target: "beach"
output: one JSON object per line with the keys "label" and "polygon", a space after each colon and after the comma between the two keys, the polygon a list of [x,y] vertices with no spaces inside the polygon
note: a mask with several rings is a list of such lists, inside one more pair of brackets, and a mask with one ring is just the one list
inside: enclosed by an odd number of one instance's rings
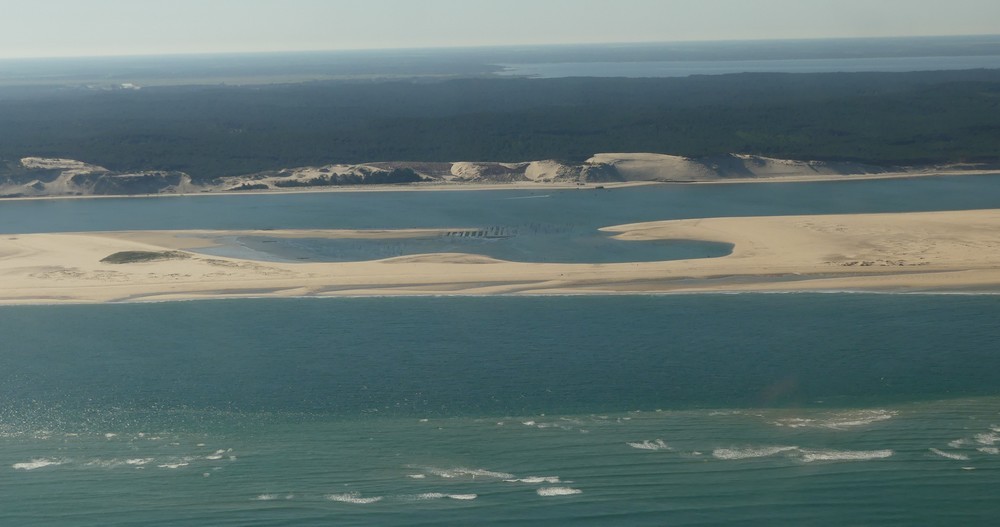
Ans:
{"label": "beach", "polygon": [[[403,256],[367,262],[277,262],[215,256],[190,251],[216,244],[221,237],[237,234],[290,238],[403,238],[433,234],[441,230],[138,231],[4,235],[0,240],[0,304],[130,302],[245,297],[316,297],[335,296],[639,294],[710,292],[879,291],[990,292],[1000,287],[1000,209],[946,212],[788,216],[678,220],[612,226],[601,229],[624,241],[700,240],[733,244],[730,256],[655,262],[596,264],[512,263],[474,254],[448,253]],[[101,262],[109,256],[132,251],[145,254],[150,260],[127,263]]]}

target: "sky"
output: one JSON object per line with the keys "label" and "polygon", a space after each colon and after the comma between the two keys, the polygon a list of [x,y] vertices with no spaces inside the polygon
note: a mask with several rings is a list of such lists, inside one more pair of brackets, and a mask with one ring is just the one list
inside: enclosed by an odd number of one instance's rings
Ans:
{"label": "sky", "polygon": [[0,14],[4,22],[0,35],[0,58],[319,50],[494,46],[507,45],[860,37],[1000,34],[1000,0],[365,0],[0,0]]}

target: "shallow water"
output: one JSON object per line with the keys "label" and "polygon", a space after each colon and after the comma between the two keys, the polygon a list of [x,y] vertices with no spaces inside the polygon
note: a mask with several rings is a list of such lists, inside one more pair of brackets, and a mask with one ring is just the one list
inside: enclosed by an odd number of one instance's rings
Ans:
{"label": "shallow water", "polygon": [[732,244],[687,240],[631,241],[614,240],[610,235],[597,231],[580,232],[536,231],[528,229],[509,229],[505,235],[497,236],[468,236],[446,235],[399,239],[328,239],[306,238],[286,239],[261,236],[243,236],[218,239],[221,246],[201,249],[197,252],[213,255],[268,261],[310,261],[341,262],[366,261],[429,253],[462,253],[482,255],[501,260],[537,263],[618,263],[660,261],[724,256],[732,252]]}

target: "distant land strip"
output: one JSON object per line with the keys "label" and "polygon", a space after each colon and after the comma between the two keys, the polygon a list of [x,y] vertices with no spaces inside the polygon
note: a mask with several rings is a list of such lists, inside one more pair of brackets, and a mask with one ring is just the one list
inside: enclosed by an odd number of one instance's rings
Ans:
{"label": "distant land strip", "polygon": [[1000,172],[1000,165],[980,164],[961,164],[941,166],[884,167],[848,162],[798,161],[743,154],[696,158],[647,153],[602,153],[576,164],[550,160],[513,163],[491,162],[458,162],[442,163],[390,162],[293,168],[199,181],[182,172],[147,171],[120,173],[103,167],[69,159],[32,157],[22,158],[15,169],[0,177],[0,198],[24,198],[110,196],[138,196],[216,193],[303,192],[344,189],[361,190],[516,188],[610,188],[616,186],[653,183],[693,183],[803,181],[910,177],[953,174],[983,174]]}

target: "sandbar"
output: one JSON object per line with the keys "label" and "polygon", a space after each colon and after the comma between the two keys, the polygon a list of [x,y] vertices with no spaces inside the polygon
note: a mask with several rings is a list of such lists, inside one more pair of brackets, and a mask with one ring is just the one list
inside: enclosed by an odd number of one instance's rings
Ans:
{"label": "sandbar", "polygon": [[[704,240],[733,244],[733,252],[725,257],[654,262],[601,264],[563,264],[506,262],[479,255],[454,253],[415,255],[365,262],[329,263],[303,262],[269,262],[203,255],[195,249],[210,246],[219,236],[261,233],[276,237],[323,237],[384,238],[432,235],[439,230],[369,231],[144,231],[0,235],[0,305],[129,302],[251,297],[313,297],[346,296],[638,294],[726,292],[859,291],[900,292],[1000,292],[1000,209],[984,210],[913,213],[789,216],[676,220],[613,226],[602,229],[625,241],[660,240]],[[111,254],[130,251],[155,252],[183,250],[186,257],[118,264],[101,262]]]}

